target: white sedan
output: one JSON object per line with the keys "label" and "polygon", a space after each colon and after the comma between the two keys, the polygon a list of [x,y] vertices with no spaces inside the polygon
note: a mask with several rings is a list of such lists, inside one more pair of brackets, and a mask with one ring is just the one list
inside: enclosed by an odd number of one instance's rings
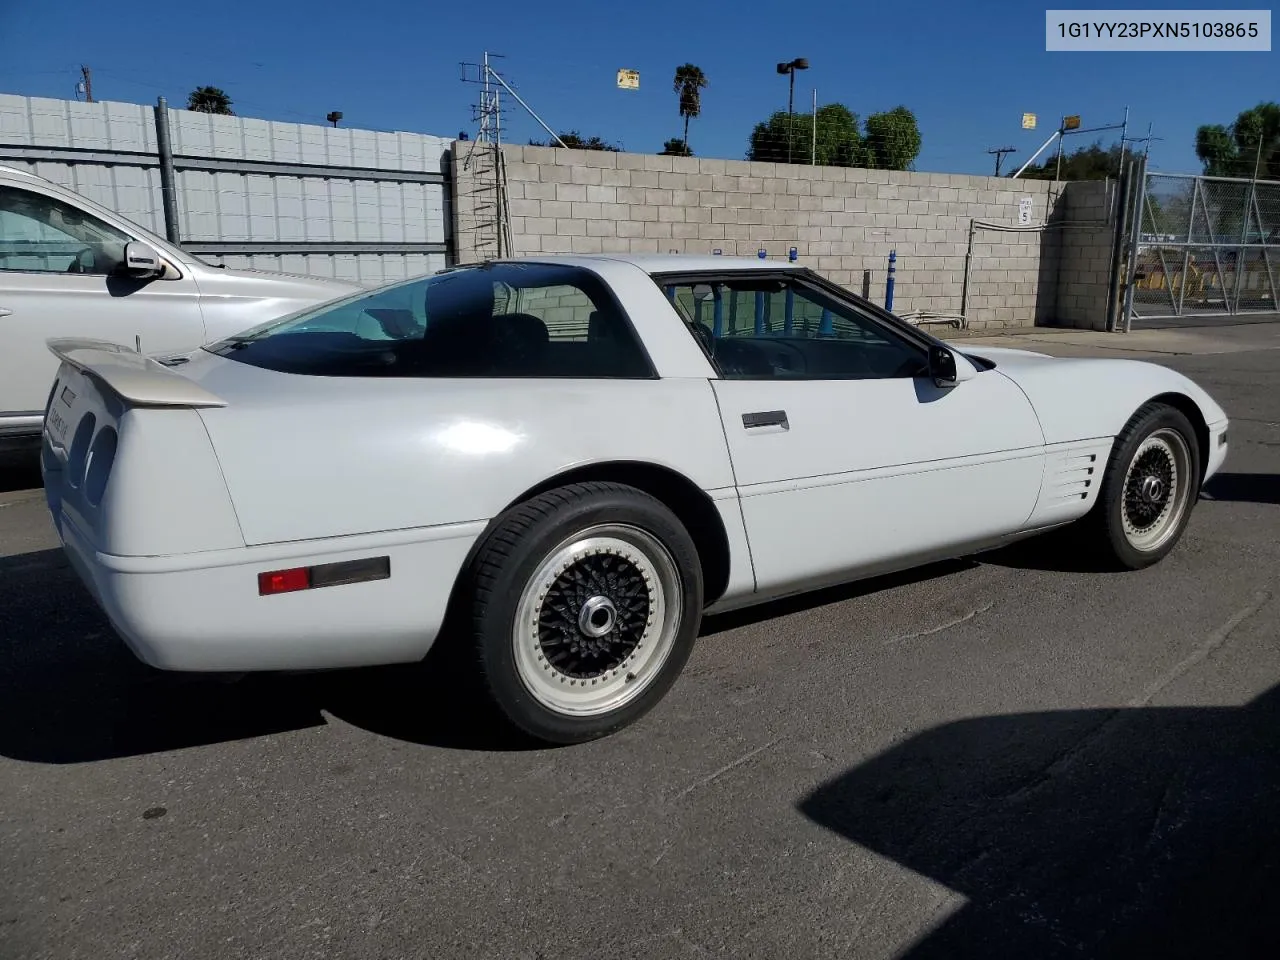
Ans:
{"label": "white sedan", "polygon": [[62,363],[47,404],[42,458],[49,508],[74,567],[136,656],[156,667],[187,672],[313,669],[421,661],[435,642],[470,645],[487,696],[513,725],[545,741],[567,743],[599,737],[633,722],[666,694],[688,658],[702,615],[984,549],[1076,521],[1102,563],[1137,569],[1161,559],[1180,539],[1202,484],[1220,468],[1227,451],[1227,415],[1196,383],[1164,367],[1130,360],[1063,359],[999,348],[968,352],[941,342],[801,267],[728,257],[625,256],[528,258],[460,268],[331,302],[161,363],[101,341],[50,341]]}

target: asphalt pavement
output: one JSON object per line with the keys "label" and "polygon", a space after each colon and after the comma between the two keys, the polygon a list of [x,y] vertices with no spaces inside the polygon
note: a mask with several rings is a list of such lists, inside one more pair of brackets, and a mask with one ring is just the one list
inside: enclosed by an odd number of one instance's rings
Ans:
{"label": "asphalt pavement", "polygon": [[1225,471],[1198,504],[1183,543],[1159,566],[1135,574],[1091,571],[1053,539],[708,621],[683,679],[641,723],[609,739],[574,748],[532,749],[473,717],[448,678],[410,669],[226,680],[155,673],[131,659],[73,577],[57,548],[35,475],[9,469],[0,498],[0,958],[575,958],[1273,957],[1280,954],[1280,415],[1280,327],[1253,325],[1134,339],[1041,332],[1002,343],[1076,355],[1150,356],[1194,376],[1234,418]]}

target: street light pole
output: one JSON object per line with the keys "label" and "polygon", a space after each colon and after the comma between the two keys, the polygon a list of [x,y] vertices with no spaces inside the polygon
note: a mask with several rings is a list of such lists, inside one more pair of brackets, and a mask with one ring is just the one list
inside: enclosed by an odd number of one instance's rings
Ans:
{"label": "street light pole", "polygon": [[796,58],[791,61],[778,63],[776,71],[780,74],[789,74],[789,82],[787,152],[787,162],[792,163],[792,152],[794,117],[794,91],[795,71],[809,68],[809,64],[806,58]]}
{"label": "street light pole", "polygon": [[788,163],[792,162],[792,146],[794,127],[794,93],[795,71],[790,69],[789,74],[789,91],[788,112],[789,116],[788,131]]}

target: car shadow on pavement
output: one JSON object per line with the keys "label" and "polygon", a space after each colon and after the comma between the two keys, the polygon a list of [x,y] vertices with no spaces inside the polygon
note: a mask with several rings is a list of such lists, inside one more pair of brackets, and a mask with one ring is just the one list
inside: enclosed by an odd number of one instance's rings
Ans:
{"label": "car shadow on pavement", "polygon": [[1218,473],[1205,486],[1205,498],[1216,501],[1251,502],[1265,504],[1280,504],[1280,475],[1268,473]]}
{"label": "car shadow on pavement", "polygon": [[1191,957],[1280,957],[1280,687],[1241,707],[1086,710],[980,717],[927,730],[819,787],[798,804],[802,813],[833,832],[958,892],[965,900],[901,956],[910,958]]}
{"label": "car shadow on pavement", "polygon": [[703,621],[699,636],[710,636],[749,625],[869,595],[877,592],[948,576],[979,566],[974,558],[958,558],[933,563],[899,572],[803,593],[737,610],[707,616]]}
{"label": "car shadow on pavement", "polygon": [[1122,569],[1114,562],[1109,563],[1083,542],[1081,530],[1073,524],[1020,540],[1008,546],[975,555],[975,559],[985,564],[1018,569],[1063,573],[1107,573],[1118,572]]}
{"label": "car shadow on pavement", "polygon": [[326,724],[325,712],[375,733],[439,747],[486,750],[519,749],[531,746],[478,707],[474,691],[433,667],[433,657],[424,665],[304,674],[253,674],[242,678],[161,672],[140,663],[119,639],[75,576],[60,549],[0,557],[0,755],[23,761],[56,764],[88,762],[271,735]]}

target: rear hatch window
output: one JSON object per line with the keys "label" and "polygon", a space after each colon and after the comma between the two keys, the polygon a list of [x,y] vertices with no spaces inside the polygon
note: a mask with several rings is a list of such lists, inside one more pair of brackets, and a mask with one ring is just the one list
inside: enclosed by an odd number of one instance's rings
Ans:
{"label": "rear hatch window", "polygon": [[654,376],[653,367],[621,304],[598,274],[575,266],[533,263],[500,263],[445,272],[364,293],[273,321],[204,348],[232,360],[286,373],[337,377],[525,377],[646,378]]}

